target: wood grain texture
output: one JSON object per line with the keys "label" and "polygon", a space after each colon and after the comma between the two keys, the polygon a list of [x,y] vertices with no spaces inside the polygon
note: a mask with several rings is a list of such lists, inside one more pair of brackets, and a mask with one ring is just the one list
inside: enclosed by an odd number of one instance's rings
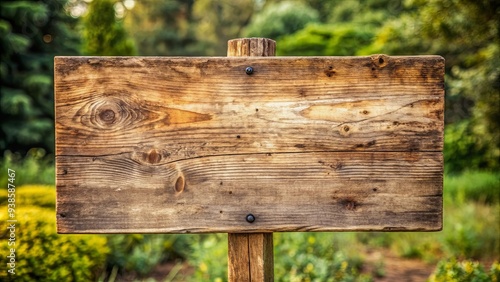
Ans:
{"label": "wood grain texture", "polygon": [[228,233],[228,281],[242,281],[247,282],[251,281],[250,263],[255,261],[251,259],[250,251],[249,234],[241,233]]}
{"label": "wood grain texture", "polygon": [[[82,155],[95,156],[157,150],[162,163],[213,155],[289,152],[334,151],[441,151],[443,130],[443,60],[439,57],[394,57],[376,56],[372,57],[274,58],[136,58],[56,57],[56,111],[57,155]],[[253,75],[245,75],[245,66],[254,66]],[[383,59],[383,64],[379,64],[379,57]]]}
{"label": "wood grain texture", "polygon": [[[286,153],[215,156],[185,160],[167,164],[151,163],[133,158],[133,153],[95,157],[79,156],[57,156],[57,211],[59,232],[92,233],[121,233],[125,232],[160,233],[249,232],[294,231],[389,230],[439,230],[441,226],[442,202],[442,153],[422,152],[320,152],[294,154]],[[249,212],[257,217],[254,223],[248,223],[245,219]],[[185,187],[177,187],[181,177]]]}
{"label": "wood grain texture", "polygon": [[254,234],[236,233],[229,233],[228,236],[228,281],[263,281],[267,282],[274,281],[273,274],[274,270],[273,257],[273,238],[272,233],[258,233]]}
{"label": "wood grain texture", "polygon": [[275,56],[276,50],[276,43],[274,40],[266,38],[240,38],[238,39],[228,40],[228,44],[227,57],[266,57]]}
{"label": "wood grain texture", "polygon": [[257,281],[270,282],[274,281],[274,268],[273,237],[273,233],[258,233],[254,234],[248,234],[249,242],[250,266],[250,271],[251,281]]}
{"label": "wood grain texture", "polygon": [[[149,233],[315,231],[366,230],[439,230],[441,226],[442,204],[443,89],[444,61],[438,56],[398,57],[376,55],[369,57],[198,58],[114,57],[59,57],[55,59],[57,204],[58,231],[62,233]],[[244,220],[248,213],[256,214],[256,221],[250,224]],[[253,75],[244,73],[247,66],[253,66]]]}

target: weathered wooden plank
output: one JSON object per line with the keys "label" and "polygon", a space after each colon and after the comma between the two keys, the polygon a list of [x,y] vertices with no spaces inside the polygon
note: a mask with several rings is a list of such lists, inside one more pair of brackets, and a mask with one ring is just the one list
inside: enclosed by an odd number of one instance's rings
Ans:
{"label": "weathered wooden plank", "polygon": [[[378,55],[372,57],[252,58],[239,58],[75,57],[56,57],[55,62],[56,117],[56,152],[57,156],[68,155],[95,156],[135,153],[137,158],[154,151],[159,165],[191,158],[232,154],[274,153],[283,152],[296,153],[322,151],[442,151],[444,93],[443,86],[444,61],[439,56],[409,57],[393,57]],[[255,71],[251,76],[245,73],[246,66],[252,66]]]}
{"label": "weathered wooden plank", "polygon": [[[378,55],[369,57],[273,58],[252,58],[58,57],[55,61],[57,204],[58,230],[62,233],[130,233],[247,232],[371,230],[437,230],[441,229],[442,195],[443,77],[444,65],[442,57],[392,57]],[[249,223],[244,219],[249,212],[256,216],[256,222]],[[248,76],[244,69],[251,65],[255,72]]]}
{"label": "weathered wooden plank", "polygon": [[[140,158],[131,153],[103,156],[57,156],[57,184],[58,200],[57,205],[58,231],[62,233],[110,233],[139,232],[143,233],[238,232],[316,231],[365,230],[440,230],[442,213],[442,154],[438,152],[332,152],[223,155],[189,159],[168,163],[157,162],[156,152]],[[255,222],[249,223],[244,219],[250,213],[256,216]]]}

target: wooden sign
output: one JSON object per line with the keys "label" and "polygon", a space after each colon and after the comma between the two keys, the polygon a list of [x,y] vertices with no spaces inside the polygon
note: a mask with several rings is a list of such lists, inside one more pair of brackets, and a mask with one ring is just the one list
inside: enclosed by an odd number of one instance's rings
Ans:
{"label": "wooden sign", "polygon": [[57,197],[57,224],[59,233],[171,233],[313,231],[399,231],[404,230],[425,231],[440,230],[442,226],[444,59],[438,56],[394,57],[376,55],[367,57],[181,58],[157,57],[55,57]]}

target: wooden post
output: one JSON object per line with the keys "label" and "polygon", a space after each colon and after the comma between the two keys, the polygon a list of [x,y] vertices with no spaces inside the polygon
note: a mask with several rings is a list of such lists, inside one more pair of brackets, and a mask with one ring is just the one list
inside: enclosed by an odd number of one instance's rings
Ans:
{"label": "wooden post", "polygon": [[[228,233],[228,275],[229,281],[273,281],[274,262],[273,259],[273,233],[257,233],[253,234],[243,233]],[[276,41],[265,38],[243,38],[228,41],[228,46],[227,57],[260,57],[275,56]]]}

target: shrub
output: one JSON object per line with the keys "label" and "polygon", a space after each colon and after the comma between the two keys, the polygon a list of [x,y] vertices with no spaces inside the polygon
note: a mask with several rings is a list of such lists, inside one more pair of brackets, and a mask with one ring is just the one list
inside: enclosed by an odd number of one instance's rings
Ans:
{"label": "shrub", "polygon": [[480,205],[475,203],[467,203],[459,206],[452,206],[445,210],[444,227],[444,234],[441,235],[441,242],[448,255],[463,259],[498,258],[500,247],[500,226],[498,223],[500,219],[500,205],[497,204],[493,206]]}
{"label": "shrub", "polygon": [[444,182],[444,186],[445,196],[447,200],[450,200],[457,204],[462,204],[468,201],[476,201],[476,202],[489,204],[500,203],[500,173],[473,171],[469,171],[459,175],[445,175]]}
{"label": "shrub", "polygon": [[[30,206],[35,206],[53,209],[55,208],[55,204],[56,192],[54,186],[36,185],[25,185],[16,189],[16,205],[21,207]],[[0,203],[3,203],[7,201],[7,191],[7,189],[0,190]]]}
{"label": "shrub", "polygon": [[429,282],[439,282],[443,281],[452,282],[479,282],[500,281],[500,264],[497,262],[493,263],[489,272],[486,272],[483,267],[479,263],[468,260],[458,262],[453,258],[451,259],[441,261],[434,272],[429,278]]}
{"label": "shrub", "polygon": [[445,171],[449,173],[459,173],[468,170],[483,170],[487,169],[495,171],[499,167],[498,154],[498,145],[495,146],[495,139],[491,140],[485,132],[476,125],[479,123],[469,120],[464,121],[452,124],[446,125],[445,129],[444,150]]}
{"label": "shrub", "polygon": [[193,276],[191,281],[218,281],[222,282],[227,280],[227,274],[228,260],[227,256],[228,248],[227,234],[211,234],[209,235],[198,235],[194,237],[196,241],[195,240],[191,246],[192,250],[188,257],[188,261],[195,269]]}
{"label": "shrub", "polygon": [[155,266],[164,261],[174,261],[178,259],[184,259],[190,251],[190,246],[193,236],[189,235],[142,234],[118,234],[107,236],[110,253],[107,260],[107,265],[108,269],[116,268],[122,272],[126,272],[135,276],[144,277],[152,271]]}
{"label": "shrub", "polygon": [[285,35],[291,34],[304,28],[308,23],[317,22],[319,21],[318,13],[312,8],[305,4],[295,1],[282,1],[284,2],[270,4],[269,6],[265,7],[263,11],[254,15],[249,25],[245,28],[244,35],[246,37],[264,37],[276,39]]}
{"label": "shrub", "polygon": [[[274,235],[275,243],[275,277],[276,281],[372,281],[371,277],[365,274],[359,274],[363,265],[363,259],[353,253],[348,256],[343,252],[338,250],[339,241],[336,236],[331,233],[277,233]],[[351,238],[340,238],[342,241],[348,240]]]}
{"label": "shrub", "polygon": [[16,186],[19,186],[27,184],[42,184],[55,185],[55,172],[54,159],[52,155],[47,155],[44,149],[31,149],[24,158],[18,153],[13,153],[9,151],[5,151],[3,160],[0,162],[0,166],[2,174],[0,176],[0,187],[7,187],[7,171],[9,168],[16,171]]}
{"label": "shrub", "polygon": [[[58,235],[55,229],[55,211],[34,206],[22,206],[16,209],[16,243],[15,248],[16,260],[15,275],[16,281],[93,281],[102,271],[107,252],[106,240],[103,236]],[[5,238],[9,237],[7,226],[7,214],[3,211],[0,215],[0,237]],[[13,246],[9,246],[7,240],[1,240],[0,249],[2,254],[7,254]],[[1,255],[0,262],[4,267],[7,263],[7,256]]]}

